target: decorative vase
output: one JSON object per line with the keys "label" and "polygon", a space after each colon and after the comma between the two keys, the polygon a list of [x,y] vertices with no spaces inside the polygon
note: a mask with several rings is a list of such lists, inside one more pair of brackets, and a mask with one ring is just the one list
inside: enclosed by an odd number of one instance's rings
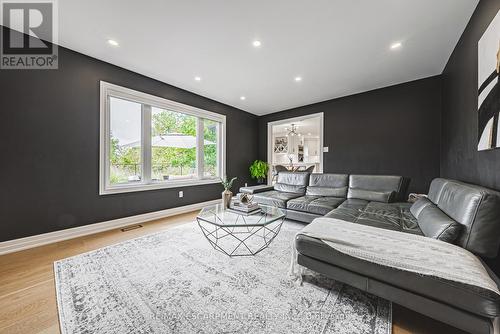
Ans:
{"label": "decorative vase", "polygon": [[229,208],[230,203],[233,196],[232,192],[229,190],[225,190],[222,194],[222,199],[223,207],[225,208]]}

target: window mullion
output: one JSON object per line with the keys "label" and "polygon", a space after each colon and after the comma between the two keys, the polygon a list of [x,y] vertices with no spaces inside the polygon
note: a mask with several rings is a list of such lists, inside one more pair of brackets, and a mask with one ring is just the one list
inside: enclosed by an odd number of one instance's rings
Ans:
{"label": "window mullion", "polygon": [[223,145],[222,140],[222,133],[223,129],[222,127],[222,123],[217,123],[217,137],[216,141],[217,147],[216,154],[217,172],[216,170],[217,175],[215,175],[222,178],[225,176],[223,172],[222,145]]}
{"label": "window mullion", "polygon": [[105,183],[106,187],[109,187],[110,183],[111,166],[110,162],[111,156],[111,142],[110,119],[110,98],[107,94],[105,97],[104,107],[105,111],[104,116],[104,138],[105,142],[104,151],[105,151],[104,160],[105,166],[104,171]]}
{"label": "window mullion", "polygon": [[151,106],[143,104],[142,107],[142,163],[142,167],[143,183],[149,184],[153,181],[151,176],[152,172],[152,158],[151,131],[152,133],[151,124],[151,117],[152,119],[151,110]]}
{"label": "window mullion", "polygon": [[204,132],[203,119],[198,117],[197,120],[196,143],[196,154],[197,160],[196,158],[198,180],[199,179],[203,179],[204,173]]}

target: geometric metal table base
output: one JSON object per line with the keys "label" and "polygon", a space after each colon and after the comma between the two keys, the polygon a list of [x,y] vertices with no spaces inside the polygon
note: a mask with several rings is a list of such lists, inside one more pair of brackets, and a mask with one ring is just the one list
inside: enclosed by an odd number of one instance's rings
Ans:
{"label": "geometric metal table base", "polygon": [[242,219],[241,225],[236,224],[231,226],[224,226],[211,223],[201,219],[197,218],[198,225],[206,238],[213,247],[215,249],[231,257],[242,256],[250,256],[255,255],[268,247],[278,234],[284,221],[285,217],[279,219],[266,225],[251,223],[247,224],[244,215],[239,215],[236,220]]}

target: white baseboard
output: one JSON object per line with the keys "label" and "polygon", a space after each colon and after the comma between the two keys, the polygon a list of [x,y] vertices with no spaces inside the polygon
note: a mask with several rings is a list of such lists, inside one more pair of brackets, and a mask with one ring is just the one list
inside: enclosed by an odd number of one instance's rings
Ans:
{"label": "white baseboard", "polygon": [[222,200],[218,199],[169,209],[132,216],[73,228],[22,238],[0,242],[0,255],[6,254],[36,247],[49,244],[74,238],[97,233],[150,221],[197,210],[209,205],[218,203]]}

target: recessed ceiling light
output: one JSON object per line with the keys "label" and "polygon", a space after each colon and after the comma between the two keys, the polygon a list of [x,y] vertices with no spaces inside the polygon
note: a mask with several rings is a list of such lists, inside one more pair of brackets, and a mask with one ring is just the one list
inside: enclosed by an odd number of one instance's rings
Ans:
{"label": "recessed ceiling light", "polygon": [[241,100],[246,100],[246,97],[245,96],[241,96],[240,99]]}
{"label": "recessed ceiling light", "polygon": [[117,46],[119,46],[119,44],[116,40],[110,39],[108,39],[107,43],[108,41],[108,45],[109,44],[116,47]]}
{"label": "recessed ceiling light", "polygon": [[195,76],[194,79],[196,81],[201,81],[201,77],[199,76]]}
{"label": "recessed ceiling light", "polygon": [[309,136],[311,136],[311,133],[306,134]]}
{"label": "recessed ceiling light", "polygon": [[295,82],[299,82],[302,81],[302,77],[298,76],[294,78]]}
{"label": "recessed ceiling light", "polygon": [[254,40],[252,44],[253,44],[254,47],[260,47],[262,45],[261,41],[257,40]]}
{"label": "recessed ceiling light", "polygon": [[390,48],[393,50],[394,50],[398,49],[402,47],[402,43],[400,42],[394,42],[396,43],[391,44]]}

